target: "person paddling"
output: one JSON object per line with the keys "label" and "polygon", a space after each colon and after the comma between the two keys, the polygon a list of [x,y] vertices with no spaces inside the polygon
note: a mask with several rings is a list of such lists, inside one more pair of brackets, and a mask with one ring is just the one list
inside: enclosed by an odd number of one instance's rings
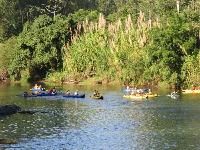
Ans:
{"label": "person paddling", "polygon": [[76,90],[74,94],[75,95],[79,95],[78,90]]}
{"label": "person paddling", "polygon": [[31,93],[36,95],[37,93],[38,95],[38,89],[39,87],[36,83],[32,89],[29,89],[33,92]]}
{"label": "person paddling", "polygon": [[50,92],[48,93],[52,94],[56,94],[57,92],[56,88],[54,87],[48,91]]}
{"label": "person paddling", "polygon": [[66,95],[70,95],[70,91],[68,90],[67,89]]}
{"label": "person paddling", "polygon": [[96,89],[93,94],[94,97],[99,97],[100,95],[100,94]]}

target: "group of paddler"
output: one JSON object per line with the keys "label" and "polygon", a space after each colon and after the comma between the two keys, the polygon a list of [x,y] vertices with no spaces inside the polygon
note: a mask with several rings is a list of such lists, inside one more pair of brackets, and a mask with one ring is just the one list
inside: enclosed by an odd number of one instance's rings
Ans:
{"label": "group of paddler", "polygon": [[[75,90],[77,91],[71,93],[68,89],[66,92],[58,92],[55,87],[51,88],[48,90],[47,90],[43,87],[42,86],[42,85],[35,84],[30,90],[31,92],[29,95],[28,92],[24,92],[24,97],[41,96],[48,96],[57,95],[59,93],[65,97],[68,97],[81,98],[85,97],[85,94],[80,94],[78,90]],[[103,99],[103,96],[96,90],[94,90],[94,92],[92,96],[90,96],[91,98],[98,99]]]}
{"label": "group of paddler", "polygon": [[127,85],[125,91],[127,92],[123,97],[127,98],[138,99],[145,99],[153,97],[157,97],[159,95],[155,94],[152,93],[150,88],[141,88],[139,89],[135,88],[131,88],[128,86]]}
{"label": "group of paddler", "polygon": [[185,94],[200,94],[200,86],[195,86],[194,84],[191,89],[182,90],[182,93]]}
{"label": "group of paddler", "polygon": [[47,90],[43,87],[41,86],[43,85],[34,84],[36,85],[32,86],[34,87],[29,90],[33,92],[30,94],[38,95],[36,94],[47,93],[52,94],[56,94],[57,92],[56,88],[54,87],[48,90]]}
{"label": "group of paddler", "polygon": [[[98,99],[103,99],[103,96],[96,90],[94,90],[94,92],[92,96],[90,96],[90,97]],[[76,90],[73,95],[79,95],[79,91],[77,90]],[[66,95],[70,95],[71,94],[69,90],[67,90],[65,94]]]}
{"label": "group of paddler", "polygon": [[[135,88],[128,86],[127,85],[125,89],[126,93],[123,97],[127,98],[138,99],[142,99],[153,98],[158,96],[158,94],[156,94],[152,93],[150,88]],[[31,93],[31,95],[37,95],[35,96],[42,94],[50,94],[46,96],[56,95],[58,92],[55,87],[51,88],[52,89],[47,90],[41,85],[36,84],[29,90],[33,91]],[[180,95],[180,93],[186,94],[195,93],[200,93],[200,86],[199,89],[196,85],[194,88],[194,86],[190,89],[179,91],[175,90],[166,96],[173,98],[173,99],[177,99]],[[65,95],[65,97],[70,96],[80,96],[79,92],[77,89],[76,91],[72,93],[68,90],[67,91],[63,93],[61,93]],[[94,90],[93,95],[89,97],[96,99],[103,99],[103,96],[96,90]],[[25,92],[25,96],[26,95],[29,93]],[[84,95],[86,94],[81,94]]]}
{"label": "group of paddler", "polygon": [[90,96],[91,98],[96,99],[103,99],[103,96],[96,90],[94,90],[94,92],[92,96]]}
{"label": "group of paddler", "polygon": [[[154,94],[152,93],[150,88],[140,88],[140,89],[129,87],[131,86],[126,86],[125,90],[126,94],[122,97],[136,99],[144,99],[156,97],[158,96],[158,94]],[[167,96],[173,99],[177,99],[179,98],[181,93],[184,94],[200,94],[200,87],[196,86],[192,86],[192,88],[191,89],[181,90],[176,89],[169,94]]]}

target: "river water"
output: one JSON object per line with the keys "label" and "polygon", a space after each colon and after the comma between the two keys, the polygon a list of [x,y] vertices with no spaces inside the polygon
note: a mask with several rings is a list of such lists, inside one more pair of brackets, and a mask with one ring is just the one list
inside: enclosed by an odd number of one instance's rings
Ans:
{"label": "river water", "polygon": [[168,149],[200,149],[200,95],[184,95],[178,100],[173,100],[165,96],[170,91],[164,90],[159,90],[155,91],[161,96],[151,100],[137,101],[131,101],[123,98],[123,93],[120,87],[110,87],[102,86],[96,87],[104,96],[104,100],[93,100],[89,97],[94,90],[94,86],[70,86],[56,87],[65,90],[69,89],[73,91],[77,89],[87,94],[85,99],[74,99],[52,98],[48,99],[34,98],[25,99],[17,95],[30,88],[29,84],[24,86],[18,84],[14,85],[0,85],[0,104],[17,104],[25,110],[32,110],[37,111],[34,115],[26,114],[17,114],[0,118],[0,139],[10,139],[15,140],[18,144],[0,145],[0,149],[29,149],[44,150],[55,149],[78,150],[125,150]]}

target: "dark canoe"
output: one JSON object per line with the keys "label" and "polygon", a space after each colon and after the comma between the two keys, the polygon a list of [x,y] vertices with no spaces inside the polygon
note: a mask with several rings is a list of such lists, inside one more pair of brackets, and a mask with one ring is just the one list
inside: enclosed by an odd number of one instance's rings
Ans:
{"label": "dark canoe", "polygon": [[85,98],[85,94],[73,95],[69,94],[71,95],[63,95],[63,97],[68,98]]}
{"label": "dark canoe", "polygon": [[39,97],[52,96],[56,96],[58,94],[56,93],[47,93],[33,94],[28,94],[24,93],[23,96],[24,97]]}
{"label": "dark canoe", "polygon": [[103,96],[89,96],[93,99],[96,99],[103,100]]}

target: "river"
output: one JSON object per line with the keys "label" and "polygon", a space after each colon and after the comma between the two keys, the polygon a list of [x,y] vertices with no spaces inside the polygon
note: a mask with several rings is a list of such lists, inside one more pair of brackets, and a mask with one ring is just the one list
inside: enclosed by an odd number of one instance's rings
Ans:
{"label": "river", "polygon": [[[166,149],[200,149],[200,95],[182,95],[179,100],[173,100],[167,97],[168,90],[159,90],[155,91],[161,96],[150,100],[138,101],[131,101],[122,97],[123,93],[120,87],[98,86],[69,86],[67,85],[56,87],[65,90],[69,89],[72,91],[78,90],[86,93],[86,98],[82,99],[66,99],[52,98],[48,99],[36,98],[31,98],[25,99],[17,95],[30,88],[30,85],[24,85],[17,84],[13,85],[0,85],[0,104],[16,104],[26,110],[32,110],[37,111],[34,115],[26,114],[16,114],[9,116],[0,118],[0,138],[16,140],[17,144],[0,145],[0,149],[29,149],[44,150],[55,149],[78,150],[95,150],[125,150]],[[92,93],[94,88],[99,90],[104,96],[104,100],[93,100],[89,97]]]}

